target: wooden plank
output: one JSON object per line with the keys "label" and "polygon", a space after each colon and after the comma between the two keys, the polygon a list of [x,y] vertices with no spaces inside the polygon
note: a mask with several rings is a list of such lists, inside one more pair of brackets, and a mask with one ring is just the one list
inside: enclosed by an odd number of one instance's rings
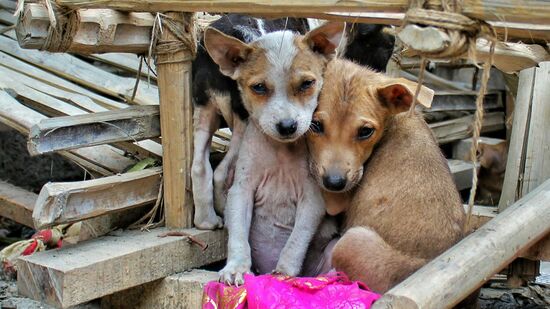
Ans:
{"label": "wooden plank", "polygon": [[[104,175],[109,175],[120,172],[129,166],[135,164],[135,160],[125,157],[123,152],[117,149],[107,145],[96,146],[60,152],[61,155],[94,172]],[[29,133],[31,127],[47,117],[31,109],[24,106],[4,91],[0,89],[0,117],[0,121],[26,135]]]}
{"label": "wooden plank", "polygon": [[550,61],[542,63],[536,68],[531,107],[531,112],[525,159],[524,175],[522,180],[522,196],[531,191],[545,181],[550,178],[550,103],[550,86]]}
{"label": "wooden plank", "polygon": [[537,188],[463,240],[441,255],[427,264],[404,281],[389,291],[379,300],[374,304],[373,309],[387,308],[450,308],[466,297],[508,264],[524,250],[528,248],[550,232],[550,179]]}
{"label": "wooden plank", "polygon": [[[269,0],[210,1],[206,0],[144,0],[140,1],[132,0],[56,0],[59,5],[75,8],[107,8],[131,11],[170,11],[197,12],[201,11],[210,12],[234,12],[272,15],[277,14],[287,16],[301,16],[310,14],[332,12],[405,12],[409,6],[409,0],[390,0],[386,1],[368,0],[345,1],[337,0],[319,0],[315,1],[301,0],[284,0],[276,2]],[[538,24],[550,24],[550,3],[543,0],[518,1],[514,0],[464,0],[462,13],[470,17],[484,20],[522,22]],[[441,0],[429,0],[425,2],[430,7],[441,5]]]}
{"label": "wooden plank", "polygon": [[48,183],[44,185],[36,201],[32,217],[36,228],[45,228],[60,224],[71,223],[110,213],[133,208],[149,203],[155,202],[158,198],[161,178],[161,167],[147,169],[140,171],[127,173],[85,181]]}
{"label": "wooden plank", "polygon": [[[105,71],[92,65],[69,54],[49,53],[33,50],[29,50],[21,49],[15,40],[0,35],[0,51],[4,52],[55,74],[59,76],[99,92],[105,94],[123,99],[129,102],[132,96],[135,84],[135,79],[122,77]],[[158,91],[156,86],[152,85],[147,86],[141,83],[138,88],[134,101],[136,104],[147,105],[153,105],[158,104]]]}
{"label": "wooden plank", "polygon": [[[151,31],[155,16],[149,13],[125,13],[107,9],[99,9],[97,10],[82,10],[78,11],[79,19],[79,24],[68,49],[61,52],[72,52],[84,54],[112,52],[142,53],[149,48],[151,37]],[[16,30],[19,44],[23,48],[49,50],[45,44],[48,40],[50,21],[46,5],[42,3],[26,3],[16,26]]]}
{"label": "wooden plank", "polygon": [[163,237],[169,230],[165,228],[158,228],[149,232],[125,231],[115,236],[108,236],[81,243],[77,245],[55,250],[40,252],[19,259],[17,263],[19,292],[23,295],[56,307],[65,308],[162,278],[175,273],[198,267],[222,260],[226,257],[226,234],[224,230],[202,231],[192,229],[182,230],[208,246],[204,251],[198,245],[190,242],[187,237],[175,236]]}
{"label": "wooden plank", "polygon": [[[429,126],[440,143],[442,144],[466,138],[471,136],[471,127],[473,123],[473,115],[469,115],[463,117],[435,123],[428,124]],[[490,113],[486,113],[484,117],[481,133],[491,132],[501,130],[505,128],[504,121],[504,114],[501,112],[492,112]]]}
{"label": "wooden plank", "polygon": [[[133,74],[137,75],[140,63],[140,59],[138,55],[133,54],[115,53],[106,53],[104,54],[94,54],[89,56],[90,58],[124,70],[128,71]],[[149,75],[150,80],[156,81],[157,77],[149,69],[145,63],[143,63],[141,71],[141,75],[144,79]],[[156,72],[156,68],[153,62],[149,64],[152,70]]]}
{"label": "wooden plank", "polygon": [[113,294],[102,298],[101,303],[101,308],[136,309],[147,309],[151,308],[162,309],[185,308],[202,308],[202,299],[204,287],[209,281],[217,281],[219,277],[217,272],[209,271],[200,269],[196,269],[189,272],[175,274],[154,282]]}
{"label": "wooden plank", "polygon": [[[45,71],[2,52],[0,52],[0,67],[10,71],[5,73],[11,77],[19,80],[29,87],[36,89],[49,94],[51,93],[51,89],[56,88],[67,93],[71,93],[83,95],[88,97],[96,103],[108,109],[121,108],[127,107],[127,105],[100,95],[83,87],[77,85],[46,71]],[[49,90],[43,90],[43,88],[48,87],[49,85]],[[56,93],[51,95],[59,97]],[[89,110],[94,112],[99,110]]]}
{"label": "wooden plank", "polygon": [[[191,93],[191,71],[192,55],[189,47],[175,52],[158,54],[156,59],[160,99],[160,112],[162,140],[164,154],[163,165],[164,197],[166,216],[166,226],[173,228],[192,227],[193,217],[193,207],[190,175],[193,151],[193,117]],[[176,22],[185,25],[185,29],[193,29],[193,14],[177,13],[168,13],[169,17]],[[158,49],[165,44],[169,44],[178,38],[165,27],[156,48]],[[185,35],[192,35],[190,32]]]}
{"label": "wooden plank", "polygon": [[456,186],[459,191],[464,189],[471,188],[472,182],[473,164],[470,162],[459,160],[449,159],[448,164],[454,179]]}
{"label": "wooden plank", "polygon": [[34,225],[32,219],[32,213],[37,196],[36,194],[15,186],[4,181],[0,180],[0,216],[10,219],[18,223],[34,228]]}
{"label": "wooden plank", "polygon": [[518,90],[514,112],[512,130],[505,174],[501,197],[499,203],[499,212],[505,209],[519,198],[521,192],[520,187],[520,177],[523,178],[525,159],[525,155],[527,148],[527,143],[530,121],[536,69],[532,68],[520,72],[519,79]]}
{"label": "wooden plank", "polygon": [[51,118],[42,120],[31,128],[29,136],[28,148],[30,155],[35,155],[58,151],[124,141],[137,141],[160,136],[159,106],[135,106],[119,110],[89,114]]}

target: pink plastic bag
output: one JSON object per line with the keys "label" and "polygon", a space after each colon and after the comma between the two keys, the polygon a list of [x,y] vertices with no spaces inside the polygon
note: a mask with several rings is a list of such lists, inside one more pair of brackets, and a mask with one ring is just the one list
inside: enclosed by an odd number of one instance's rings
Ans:
{"label": "pink plastic bag", "polygon": [[300,278],[272,275],[245,275],[245,285],[241,287],[228,286],[217,282],[211,282],[206,285],[203,297],[203,308],[208,309],[218,308],[237,309],[276,308],[348,308],[352,309],[363,308],[368,309],[381,296],[369,290],[364,284],[357,282],[352,282],[344,275],[340,273],[331,273],[313,278]]}

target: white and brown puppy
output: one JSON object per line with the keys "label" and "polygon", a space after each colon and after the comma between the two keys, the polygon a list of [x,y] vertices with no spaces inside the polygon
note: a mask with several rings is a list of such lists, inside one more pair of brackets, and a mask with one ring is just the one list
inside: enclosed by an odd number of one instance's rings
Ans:
{"label": "white and brown puppy", "polygon": [[[237,81],[244,106],[250,115],[237,159],[233,185],[229,190],[225,212],[225,222],[229,233],[227,265],[220,271],[220,279],[227,283],[243,284],[243,274],[253,270],[258,273],[278,272],[293,276],[300,274],[309,245],[325,215],[324,205],[318,186],[309,174],[307,148],[303,136],[310,126],[312,115],[317,105],[317,98],[323,83],[323,73],[329,59],[333,57],[343,32],[344,23],[329,23],[302,36],[290,31],[280,31],[267,34],[248,44],[210,28],[205,31],[205,46],[212,59],[218,64],[222,73]],[[321,254],[309,254],[318,259]]]}

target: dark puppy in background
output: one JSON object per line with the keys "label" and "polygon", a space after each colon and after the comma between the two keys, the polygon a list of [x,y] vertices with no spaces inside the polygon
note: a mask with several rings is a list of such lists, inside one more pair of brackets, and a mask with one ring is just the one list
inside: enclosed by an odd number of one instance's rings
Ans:
{"label": "dark puppy in background", "polygon": [[[232,172],[245,127],[248,114],[243,105],[240,93],[236,82],[229,77],[221,74],[218,65],[214,63],[204,47],[204,41],[202,37],[198,47],[197,55],[192,67],[193,89],[193,98],[195,106],[194,119],[194,152],[191,175],[195,208],[194,221],[195,226],[200,229],[214,229],[223,227],[222,219],[216,214],[222,214],[225,203],[226,193],[232,179]],[[248,43],[268,33],[285,29],[303,34],[308,30],[308,25],[305,19],[288,18],[267,20],[236,14],[228,14],[213,22],[210,26],[242,41]],[[215,131],[226,124],[233,132],[229,150],[214,172],[209,161],[211,140]],[[238,63],[241,59],[237,57],[233,60]]]}
{"label": "dark puppy in background", "polygon": [[372,69],[379,72],[385,72],[387,64],[392,55],[395,41],[395,37],[385,31],[386,27],[382,25],[364,24],[357,23],[353,24],[347,23],[346,28],[347,44],[341,58],[347,59]]}

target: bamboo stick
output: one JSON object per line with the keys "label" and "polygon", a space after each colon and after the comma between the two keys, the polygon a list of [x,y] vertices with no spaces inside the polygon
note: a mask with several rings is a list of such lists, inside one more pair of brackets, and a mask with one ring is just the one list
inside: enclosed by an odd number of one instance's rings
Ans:
{"label": "bamboo stick", "polygon": [[[164,157],[163,162],[164,197],[166,216],[166,226],[170,228],[184,228],[192,226],[193,208],[190,173],[192,158],[193,148],[191,87],[191,64],[192,60],[191,45],[184,49],[180,49],[174,52],[158,53],[156,60],[160,100],[160,113],[162,140]],[[168,16],[181,25],[185,25],[185,29],[193,29],[193,14],[177,13],[167,13]],[[157,50],[165,44],[170,44],[178,39],[165,25],[157,46]],[[191,35],[188,31],[185,35]]]}

